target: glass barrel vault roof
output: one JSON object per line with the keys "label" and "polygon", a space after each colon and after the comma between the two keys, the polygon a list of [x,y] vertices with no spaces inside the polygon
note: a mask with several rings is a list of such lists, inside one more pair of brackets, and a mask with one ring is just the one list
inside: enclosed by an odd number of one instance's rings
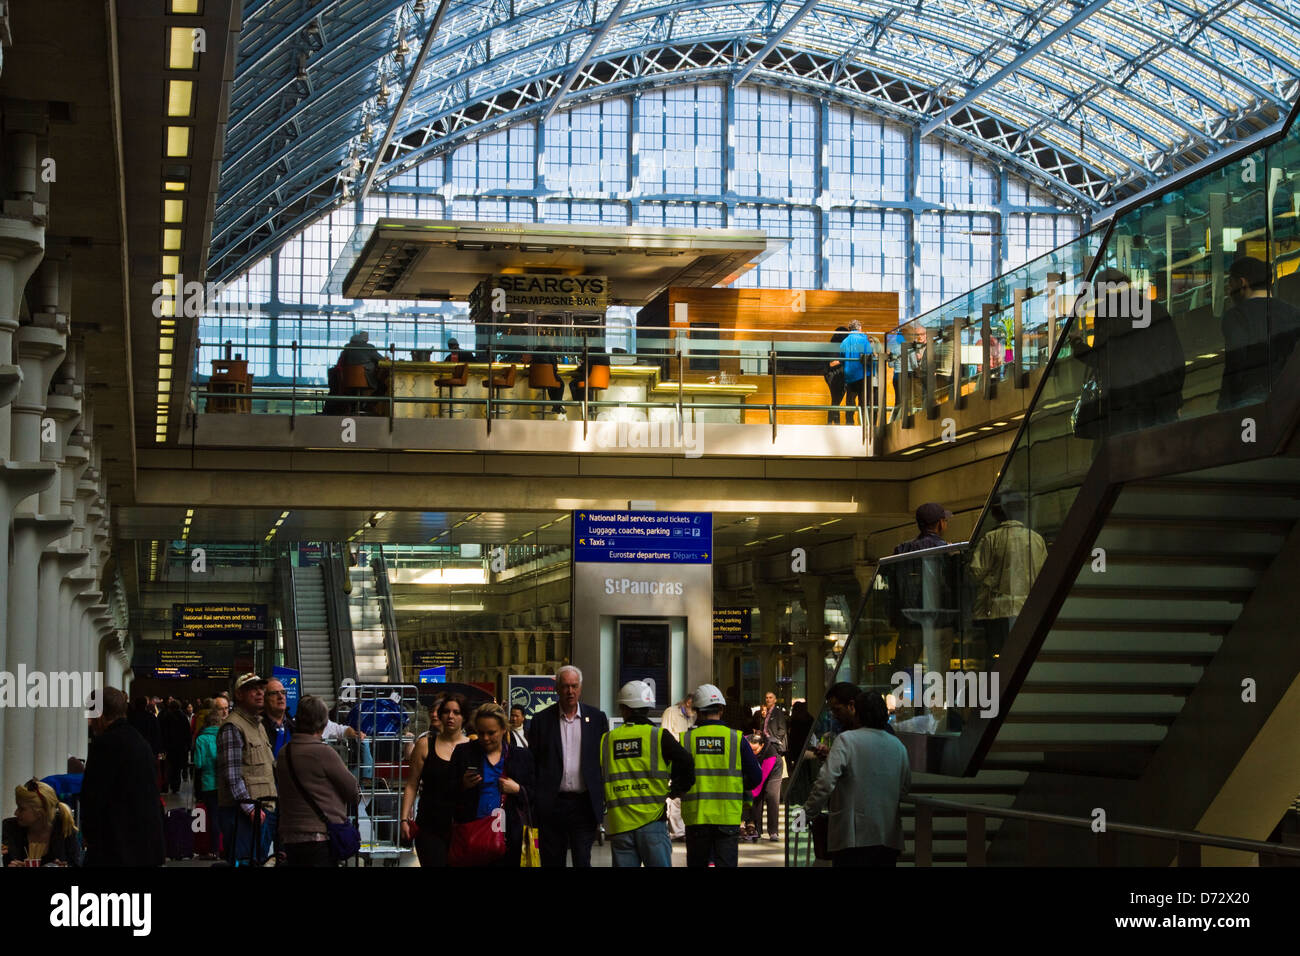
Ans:
{"label": "glass barrel vault roof", "polygon": [[[471,138],[580,102],[651,87],[701,81],[776,85],[878,112],[1001,162],[1048,190],[1066,209],[1099,210],[1283,118],[1300,87],[1300,0],[982,0],[743,2],[730,0],[369,0],[247,0],[231,97],[210,257],[212,276],[226,279],[332,206],[355,195],[370,174],[380,183]],[[419,53],[441,7],[446,8],[417,72]],[[378,155],[391,123],[394,131],[382,157]]]}

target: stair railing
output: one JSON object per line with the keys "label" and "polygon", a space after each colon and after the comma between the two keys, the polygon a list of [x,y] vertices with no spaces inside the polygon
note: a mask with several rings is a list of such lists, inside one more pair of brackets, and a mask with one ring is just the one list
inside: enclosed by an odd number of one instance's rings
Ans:
{"label": "stair railing", "polygon": [[[1078,817],[978,804],[969,804],[940,798],[914,796],[903,799],[915,807],[914,857],[916,867],[927,867],[933,864],[934,810],[964,812],[966,820],[966,866],[982,866],[987,864],[985,842],[987,818],[1024,821],[1026,825],[1025,856],[1024,865],[1040,865],[1036,859],[1036,847],[1041,846],[1041,831],[1049,826],[1094,830],[1097,822],[1093,817]],[[1202,848],[1209,847],[1259,854],[1261,865],[1300,865],[1300,848],[1273,843],[1190,831],[1107,821],[1104,830],[1095,834],[1096,862],[1099,866],[1118,866],[1117,840],[1121,836],[1160,840],[1174,844],[1174,861],[1178,867],[1198,867],[1202,865]]]}

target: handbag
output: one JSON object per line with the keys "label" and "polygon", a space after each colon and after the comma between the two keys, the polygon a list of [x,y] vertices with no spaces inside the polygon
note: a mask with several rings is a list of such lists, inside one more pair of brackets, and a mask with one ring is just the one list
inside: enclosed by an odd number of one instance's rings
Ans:
{"label": "handbag", "polygon": [[1090,369],[1080,388],[1079,396],[1071,413],[1070,422],[1073,433],[1077,438],[1096,439],[1101,436],[1101,420],[1103,416],[1101,390],[1096,370]]}
{"label": "handbag", "polygon": [[451,840],[448,856],[448,865],[455,867],[474,867],[485,866],[496,862],[504,856],[506,851],[506,840],[504,828],[496,826],[496,814],[494,813],[467,823],[452,823]]}
{"label": "handbag", "polygon": [[[448,855],[448,865],[455,867],[474,867],[487,866],[500,860],[506,853],[506,837],[504,825],[497,825],[498,816],[495,812],[466,823],[452,822],[451,839]],[[506,772],[504,763],[509,753],[503,745],[502,773]],[[504,824],[504,800],[503,796],[501,820]]]}
{"label": "handbag", "polygon": [[335,823],[328,820],[315,801],[302,786],[293,765],[292,754],[292,742],[284,750],[286,765],[295,786],[317,816],[325,824],[331,857],[337,863],[345,862],[358,854],[361,846],[361,840],[358,828],[349,821]]}

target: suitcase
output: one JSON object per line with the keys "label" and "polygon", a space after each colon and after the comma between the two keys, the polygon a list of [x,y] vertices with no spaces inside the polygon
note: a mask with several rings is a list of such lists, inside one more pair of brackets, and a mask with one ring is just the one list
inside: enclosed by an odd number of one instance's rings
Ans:
{"label": "suitcase", "polygon": [[195,835],[192,828],[192,811],[182,808],[168,811],[165,818],[164,832],[165,836],[166,856],[170,859],[187,859],[193,857],[195,852]]}

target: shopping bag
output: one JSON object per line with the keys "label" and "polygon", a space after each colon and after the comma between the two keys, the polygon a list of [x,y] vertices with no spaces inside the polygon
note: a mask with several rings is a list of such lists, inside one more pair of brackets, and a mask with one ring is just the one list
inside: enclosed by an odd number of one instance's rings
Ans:
{"label": "shopping bag", "polygon": [[520,863],[520,868],[540,868],[541,864],[539,840],[539,830],[531,826],[525,826],[523,830],[523,838]]}

